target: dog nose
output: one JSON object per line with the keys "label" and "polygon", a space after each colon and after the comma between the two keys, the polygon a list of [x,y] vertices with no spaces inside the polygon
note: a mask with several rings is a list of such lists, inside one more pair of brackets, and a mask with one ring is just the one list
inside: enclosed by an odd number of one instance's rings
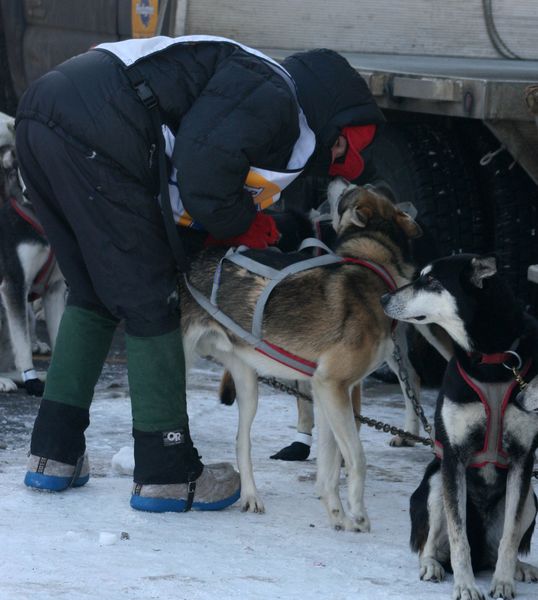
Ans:
{"label": "dog nose", "polygon": [[392,296],[392,293],[390,292],[383,294],[380,299],[381,304],[384,308],[388,303],[389,301]]}

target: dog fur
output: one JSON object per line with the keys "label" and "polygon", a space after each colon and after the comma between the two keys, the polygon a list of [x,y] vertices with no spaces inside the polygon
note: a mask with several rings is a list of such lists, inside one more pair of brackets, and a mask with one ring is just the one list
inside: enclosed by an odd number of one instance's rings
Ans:
{"label": "dog fur", "polygon": [[[12,142],[0,146],[0,171],[3,181],[4,202],[0,209],[0,274],[1,326],[6,328],[9,335],[10,349],[10,357],[2,356],[2,369],[12,361],[16,370],[0,374],[0,391],[11,391],[17,388],[16,382],[23,383],[28,393],[35,395],[41,395],[43,391],[43,383],[39,377],[31,377],[34,368],[32,352],[37,351],[42,353],[50,350],[47,344],[38,341],[35,335],[35,318],[32,307],[28,302],[28,296],[34,280],[49,257],[50,246],[47,240],[15,211],[8,200],[13,197],[28,210],[32,210],[31,205],[22,192],[24,188],[18,172],[15,149]],[[48,286],[41,299],[51,345],[54,346],[65,303],[66,285],[57,263],[48,282]],[[30,379],[24,376],[25,371],[30,373]]]}
{"label": "dog fur", "polygon": [[[355,425],[353,409],[360,410],[360,381],[385,361],[394,362],[390,320],[383,313],[379,300],[387,286],[377,275],[357,264],[314,268],[288,277],[274,289],[266,305],[263,336],[271,342],[318,365],[311,380],[318,432],[318,489],[332,525],[337,529],[369,531],[370,523],[364,503],[365,457]],[[181,296],[183,333],[187,364],[192,362],[193,353],[214,357],[229,370],[235,382],[239,412],[237,456],[241,480],[241,505],[244,510],[259,512],[265,510],[255,486],[250,453],[250,431],[258,403],[257,373],[287,379],[301,379],[297,372],[262,355],[214,321],[183,288]],[[407,215],[396,208],[389,200],[370,189],[361,188],[336,179],[328,188],[334,224],[338,237],[336,252],[341,255],[372,260],[386,268],[399,285],[408,282],[414,272],[409,260],[409,241],[421,233],[419,226]],[[231,264],[224,263],[219,294],[219,307],[244,328],[249,329],[256,300],[264,287],[265,280]],[[224,251],[211,250],[198,256],[192,264],[191,284],[209,296],[215,270]],[[339,474],[343,456],[348,472],[348,492],[349,514],[344,511],[338,488]],[[403,358],[413,385],[418,387],[417,379],[403,347]],[[412,410],[411,423],[406,424],[409,430],[418,432],[418,421]],[[405,334],[400,342],[405,346]]]}
{"label": "dog fur", "polygon": [[[421,580],[439,581],[444,578],[445,570],[451,568],[454,574],[454,599],[475,600],[484,598],[474,579],[473,569],[495,568],[489,594],[494,598],[514,598],[515,580],[538,581],[538,569],[518,560],[518,553],[528,553],[537,511],[537,500],[531,485],[535,451],[538,445],[538,379],[534,378],[538,370],[538,324],[523,312],[511,291],[497,273],[495,257],[468,255],[459,255],[438,260],[426,266],[414,282],[381,298],[387,316],[412,323],[436,323],[444,328],[455,341],[455,355],[447,368],[438,400],[435,419],[436,438],[442,445],[442,457],[436,457],[427,468],[422,482],[411,498],[411,546],[419,555]],[[492,389],[514,382],[514,374],[502,364],[486,362],[485,357],[504,353],[510,349],[518,353],[523,365],[532,360],[524,379],[533,381],[516,397],[517,387],[508,400],[500,434],[501,447],[510,459],[508,468],[501,468],[494,462],[473,462],[473,457],[484,448],[489,411],[466,383],[464,373],[473,378],[492,398]],[[508,366],[516,366],[517,356],[509,355]]]}

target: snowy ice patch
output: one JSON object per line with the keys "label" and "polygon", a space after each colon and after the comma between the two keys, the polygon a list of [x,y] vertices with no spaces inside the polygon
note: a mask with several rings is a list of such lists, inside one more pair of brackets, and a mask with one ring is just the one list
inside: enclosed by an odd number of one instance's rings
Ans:
{"label": "snowy ice patch", "polygon": [[111,464],[113,471],[118,474],[123,475],[127,475],[132,476],[134,469],[134,452],[133,447],[129,446],[124,446],[112,457]]}

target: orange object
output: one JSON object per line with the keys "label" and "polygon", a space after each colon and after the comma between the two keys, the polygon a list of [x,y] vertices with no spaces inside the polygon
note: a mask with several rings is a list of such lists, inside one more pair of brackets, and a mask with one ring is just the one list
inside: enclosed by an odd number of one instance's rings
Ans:
{"label": "orange object", "polygon": [[154,36],[157,28],[159,7],[159,0],[131,0],[131,29],[133,38],[145,38]]}

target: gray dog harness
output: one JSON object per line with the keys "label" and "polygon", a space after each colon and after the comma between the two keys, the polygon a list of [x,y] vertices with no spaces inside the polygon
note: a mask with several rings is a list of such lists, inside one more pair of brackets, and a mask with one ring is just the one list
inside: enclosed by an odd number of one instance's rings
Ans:
{"label": "gray dog harness", "polygon": [[[393,278],[385,268],[378,264],[368,260],[341,256],[335,253],[319,240],[312,238],[302,241],[299,251],[311,248],[322,249],[326,254],[301,260],[279,270],[258,262],[243,253],[250,249],[245,246],[230,249],[221,260],[215,271],[211,295],[209,299],[189,282],[187,275],[184,276],[186,287],[198,304],[217,321],[262,354],[304,375],[313,376],[318,364],[294,354],[262,338],[262,328],[265,306],[270,295],[276,286],[288,276],[310,269],[333,264],[357,264],[372,271],[381,278],[391,291],[397,287]],[[228,261],[266,279],[266,284],[256,303],[250,332],[242,328],[218,307],[217,298],[222,270],[223,261]]]}

